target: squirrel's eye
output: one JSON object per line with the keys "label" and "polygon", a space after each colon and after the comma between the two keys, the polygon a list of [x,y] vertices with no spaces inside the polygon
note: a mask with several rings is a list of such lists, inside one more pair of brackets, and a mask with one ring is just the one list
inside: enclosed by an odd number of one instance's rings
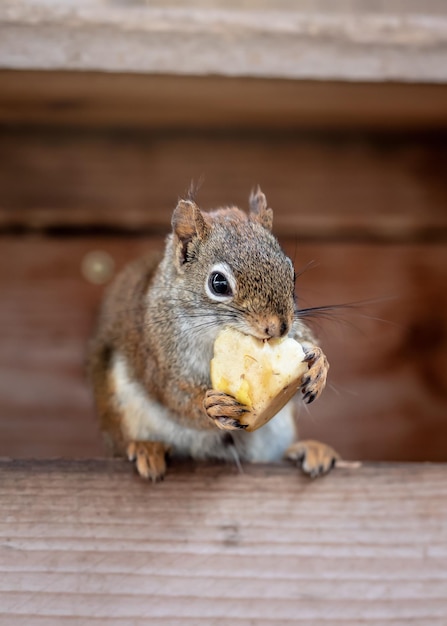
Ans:
{"label": "squirrel's eye", "polygon": [[220,296],[231,296],[232,292],[231,287],[228,280],[225,275],[219,272],[213,272],[210,276],[209,281],[209,285],[211,290],[215,295]]}
{"label": "squirrel's eye", "polygon": [[236,280],[230,267],[227,263],[222,262],[212,265],[205,281],[205,291],[207,295],[212,301],[219,302],[224,302],[228,303],[235,296],[237,288]]}

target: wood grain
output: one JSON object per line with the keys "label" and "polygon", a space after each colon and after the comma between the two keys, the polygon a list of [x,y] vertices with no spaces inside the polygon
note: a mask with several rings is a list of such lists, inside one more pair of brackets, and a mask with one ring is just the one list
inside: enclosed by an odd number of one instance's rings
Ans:
{"label": "wood grain", "polygon": [[437,136],[380,136],[283,133],[202,132],[168,133],[133,131],[26,131],[4,129],[0,134],[0,228],[11,229],[66,231],[75,228],[84,231],[94,228],[133,232],[165,233],[169,227],[172,210],[179,197],[203,174],[205,179],[198,199],[204,209],[234,203],[245,208],[251,188],[260,182],[275,212],[275,230],[277,234],[297,236],[301,240],[445,241],[447,237],[447,187],[444,180],[447,167],[447,143],[442,133]]}
{"label": "wood grain", "polygon": [[[389,460],[447,460],[447,424],[445,418],[447,406],[447,297],[445,287],[447,279],[447,251],[444,245],[298,244],[292,240],[282,239],[298,270],[314,260],[315,267],[304,272],[297,281],[300,307],[375,300],[362,306],[330,313],[324,319],[315,319],[315,328],[331,364],[329,384],[321,399],[308,409],[301,410],[300,427],[302,436],[317,438],[333,445],[346,458]],[[163,243],[161,238],[90,237],[60,238],[18,236],[1,238],[0,247],[0,455],[26,457],[82,456],[86,457],[102,454],[90,393],[85,380],[83,365],[87,342],[104,287],[89,283],[81,273],[82,262],[90,251],[103,250],[113,257],[117,270],[127,261]]]}
{"label": "wood grain", "polygon": [[6,626],[37,626],[61,624],[127,624],[248,626],[307,625],[444,625],[447,612],[447,465],[380,465],[349,469],[337,469],[326,478],[312,481],[301,476],[295,468],[283,466],[248,466],[242,475],[232,466],[187,465],[173,464],[164,483],[154,486],[142,482],[125,462],[0,462],[0,624]]}

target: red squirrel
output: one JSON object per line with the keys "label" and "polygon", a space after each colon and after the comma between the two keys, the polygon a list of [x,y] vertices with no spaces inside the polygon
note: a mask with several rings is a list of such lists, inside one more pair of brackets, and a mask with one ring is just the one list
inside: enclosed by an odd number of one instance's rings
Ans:
{"label": "red squirrel", "polygon": [[333,448],[315,441],[298,441],[296,429],[296,401],[292,400],[268,423],[255,432],[246,432],[238,420],[245,407],[232,397],[211,388],[210,363],[217,334],[226,326],[264,340],[290,335],[302,344],[308,365],[300,390],[304,402],[310,403],[320,395],[326,383],[328,362],[309,329],[300,318],[296,304],[294,267],[272,233],[273,214],[262,191],[258,187],[250,196],[248,214],[233,206],[203,213],[192,199],[180,200],[172,215],[172,228],[163,254],[147,256],[128,265],[115,279],[107,291],[89,354],[89,371],[104,438],[114,454],[125,455],[134,462],[140,475],[155,482],[165,476],[167,453],[199,459],[217,459],[241,462],[268,462],[287,458],[295,462],[311,477],[327,472],[339,457]]}

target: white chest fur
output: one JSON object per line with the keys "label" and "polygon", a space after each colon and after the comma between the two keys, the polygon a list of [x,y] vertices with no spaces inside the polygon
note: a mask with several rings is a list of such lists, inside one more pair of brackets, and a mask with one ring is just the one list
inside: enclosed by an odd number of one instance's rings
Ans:
{"label": "white chest fur", "polygon": [[174,454],[200,459],[217,459],[233,461],[236,453],[241,461],[256,462],[264,462],[280,460],[285,450],[295,440],[295,428],[292,408],[290,403],[274,418],[260,429],[252,433],[231,431],[234,445],[229,446],[227,440],[221,430],[207,431],[182,426],[175,420],[171,411],[151,398],[139,383],[131,379],[128,366],[124,357],[118,353],[113,358],[112,372],[113,386],[115,393],[114,401],[123,418],[123,430],[130,441],[161,441],[172,447]]}

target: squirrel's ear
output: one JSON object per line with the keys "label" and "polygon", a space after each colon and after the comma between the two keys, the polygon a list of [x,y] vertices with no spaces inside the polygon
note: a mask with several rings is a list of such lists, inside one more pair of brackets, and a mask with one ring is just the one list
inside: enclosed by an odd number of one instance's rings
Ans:
{"label": "squirrel's ear", "polygon": [[268,208],[266,197],[258,185],[251,193],[249,198],[250,212],[250,219],[259,223],[265,228],[270,231],[272,230],[273,220],[273,212],[271,208]]}
{"label": "squirrel's ear", "polygon": [[197,239],[201,241],[205,239],[208,233],[208,228],[201,212],[197,205],[192,200],[180,200],[177,205],[172,217],[172,229],[177,242],[178,257],[181,265],[188,260],[188,251],[189,245]]}

